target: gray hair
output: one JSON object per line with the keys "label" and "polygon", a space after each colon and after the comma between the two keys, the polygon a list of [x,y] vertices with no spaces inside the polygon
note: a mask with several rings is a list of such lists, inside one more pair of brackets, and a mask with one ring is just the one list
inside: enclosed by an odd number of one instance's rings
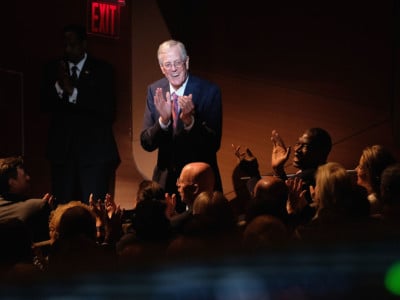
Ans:
{"label": "gray hair", "polygon": [[187,56],[187,52],[185,47],[183,43],[179,41],[175,40],[168,40],[160,44],[160,45],[157,52],[157,57],[160,65],[162,65],[163,62],[161,60],[161,55],[169,50],[170,48],[178,46],[177,47],[179,48],[182,61],[186,60]]}

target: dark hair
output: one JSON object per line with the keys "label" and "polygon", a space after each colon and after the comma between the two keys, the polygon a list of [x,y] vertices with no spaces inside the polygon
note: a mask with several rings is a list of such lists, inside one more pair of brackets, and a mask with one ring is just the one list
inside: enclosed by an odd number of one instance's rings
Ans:
{"label": "dark hair", "polygon": [[59,235],[60,239],[65,238],[72,238],[80,236],[95,240],[96,238],[96,221],[95,217],[92,212],[84,207],[80,206],[74,206],[67,209],[62,215],[60,220],[59,229]]}
{"label": "dark hair", "polygon": [[321,128],[317,127],[312,127],[314,128],[311,128],[306,131],[310,137],[312,137],[311,141],[310,139],[310,144],[321,151],[321,154],[327,158],[332,148],[332,142],[330,134],[325,130]]}
{"label": "dark hair", "polygon": [[151,180],[144,180],[139,184],[139,188],[137,192],[137,196],[136,199],[137,203],[138,203],[144,200],[152,200],[150,199],[159,200],[164,200],[165,196],[164,190],[158,182]]}
{"label": "dark hair", "polygon": [[68,24],[70,25],[66,25],[63,29],[63,33],[70,32],[71,32],[75,33],[80,41],[83,41],[87,39],[87,36],[86,29],[84,26],[77,24]]}
{"label": "dark hair", "polygon": [[8,193],[9,191],[9,185],[8,180],[11,178],[17,178],[18,174],[17,172],[17,168],[19,167],[23,168],[24,163],[22,157],[8,157],[4,158],[0,158],[0,194]]}
{"label": "dark hair", "polygon": [[383,170],[381,177],[381,185],[380,187],[382,200],[384,204],[396,204],[397,201],[400,201],[400,163],[395,163],[390,165]]}
{"label": "dark hair", "polygon": [[32,263],[33,256],[32,247],[32,238],[29,229],[25,223],[21,220],[17,218],[8,218],[6,219],[0,220],[0,235],[3,241],[3,243],[0,249],[0,266],[11,265],[20,262]]}
{"label": "dark hair", "polygon": [[164,240],[169,238],[170,232],[170,223],[165,214],[166,204],[156,199],[145,199],[137,203],[136,209],[136,213],[134,218],[132,222],[136,232],[137,238],[142,241],[159,241]]}
{"label": "dark hair", "polygon": [[388,149],[382,145],[377,144],[364,148],[360,160],[360,166],[369,176],[371,185],[374,192],[376,192],[379,197],[380,193],[381,175],[386,167],[396,162],[396,159]]}

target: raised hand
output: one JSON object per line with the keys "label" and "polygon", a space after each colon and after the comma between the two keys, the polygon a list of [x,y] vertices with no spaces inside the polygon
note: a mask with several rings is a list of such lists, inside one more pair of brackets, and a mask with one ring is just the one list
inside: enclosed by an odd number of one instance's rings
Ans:
{"label": "raised hand", "polygon": [[170,93],[166,91],[166,96],[165,98],[162,92],[162,88],[157,88],[154,97],[154,103],[157,110],[160,115],[161,121],[162,123],[166,125],[171,120],[172,116],[172,106],[173,104],[171,100],[170,102]]}
{"label": "raised hand", "polygon": [[195,107],[192,100],[192,94],[187,95],[189,96],[179,96],[178,98],[178,102],[181,109],[180,118],[183,122],[184,124],[189,125],[190,125],[192,121],[192,117],[194,113],[194,109]]}
{"label": "raised hand", "polygon": [[107,215],[107,213],[104,205],[101,199],[95,200],[94,199],[92,192],[89,197],[89,206],[93,213],[95,214],[96,218],[96,226],[98,229],[99,230],[103,228],[106,221]]}
{"label": "raised hand", "polygon": [[169,219],[175,214],[176,200],[176,195],[174,194],[170,195],[167,193],[165,193],[165,197],[166,205],[165,214],[168,219]]}
{"label": "raised hand", "polygon": [[69,69],[68,65],[65,61],[61,60],[59,64],[57,76],[57,81],[61,88],[70,95],[72,94],[74,88],[69,74]]}
{"label": "raised hand", "polygon": [[259,167],[257,159],[248,147],[246,147],[244,151],[241,151],[241,146],[235,146],[233,143],[232,146],[235,155],[238,159],[240,169],[245,172],[248,176],[252,177],[257,176],[255,177],[259,177]]}
{"label": "raised hand", "polygon": [[111,195],[107,193],[104,202],[105,209],[107,213],[107,216],[105,226],[105,232],[104,243],[111,244],[115,244],[119,240],[123,233],[122,228],[122,211],[119,205],[116,205],[115,201]]}
{"label": "raised hand", "polygon": [[279,176],[285,174],[284,170],[284,166],[287,161],[289,158],[291,151],[291,147],[286,147],[284,141],[276,130],[273,130],[272,133],[271,137],[271,141],[273,146],[272,151],[271,165],[275,173]]}
{"label": "raised hand", "polygon": [[93,198],[93,194],[91,194],[89,198],[89,205],[92,210],[96,216],[96,226],[98,230],[98,239],[101,240],[103,239],[103,242],[109,244],[113,244],[118,241],[122,234],[122,211],[119,205],[116,204],[113,198],[110,194],[107,194],[103,202],[100,198],[96,202]]}
{"label": "raised hand", "polygon": [[46,202],[53,210],[55,203],[55,197],[49,193],[46,193],[42,198],[44,202]]}
{"label": "raised hand", "polygon": [[306,190],[304,190],[303,185],[304,183],[302,179],[298,177],[294,177],[285,181],[286,184],[288,188],[288,198],[286,207],[289,214],[296,214],[300,213],[307,204],[308,203],[306,197]]}
{"label": "raised hand", "polygon": [[237,157],[239,162],[243,160],[245,160],[250,161],[256,159],[251,151],[247,146],[245,149],[245,151],[241,151],[241,147],[243,146],[236,146],[233,144],[232,143],[232,147],[234,151],[235,156]]}
{"label": "raised hand", "polygon": [[118,206],[111,195],[107,193],[105,198],[104,203],[108,218],[111,219],[112,217],[120,215],[122,212],[122,211],[119,204]]}

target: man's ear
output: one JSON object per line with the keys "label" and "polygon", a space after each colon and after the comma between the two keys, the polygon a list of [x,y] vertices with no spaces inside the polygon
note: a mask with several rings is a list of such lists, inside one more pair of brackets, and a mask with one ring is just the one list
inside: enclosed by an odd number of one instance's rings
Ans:
{"label": "man's ear", "polygon": [[186,64],[186,69],[189,70],[189,56],[187,56],[185,66]]}
{"label": "man's ear", "polygon": [[197,195],[199,191],[199,185],[198,184],[194,184],[192,185],[193,189],[193,194],[196,194]]}

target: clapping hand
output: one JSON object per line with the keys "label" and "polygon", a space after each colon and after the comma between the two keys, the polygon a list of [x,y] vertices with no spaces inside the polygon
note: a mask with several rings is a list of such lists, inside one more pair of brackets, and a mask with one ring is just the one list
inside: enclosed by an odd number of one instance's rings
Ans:
{"label": "clapping hand", "polygon": [[73,91],[73,86],[69,73],[69,69],[68,65],[65,61],[61,60],[59,64],[57,76],[57,81],[63,91],[64,91],[69,95],[71,95]]}
{"label": "clapping hand", "polygon": [[171,119],[172,107],[173,103],[170,100],[170,94],[168,91],[166,94],[166,98],[164,98],[162,88],[157,88],[154,97],[154,104],[159,114],[160,114],[161,122],[166,125],[170,120]]}
{"label": "clapping hand", "polygon": [[296,214],[300,213],[307,204],[308,203],[306,197],[306,190],[304,190],[304,183],[302,179],[298,177],[294,177],[285,181],[288,188],[288,198],[286,207],[289,214]]}
{"label": "clapping hand", "polygon": [[235,146],[233,143],[232,146],[235,155],[238,159],[240,169],[250,176],[250,177],[259,176],[259,167],[257,159],[253,154],[250,149],[246,147],[245,151],[241,151],[241,146]]}
{"label": "clapping hand", "polygon": [[116,204],[113,198],[110,194],[107,193],[104,201],[105,207],[107,214],[108,218],[111,219],[115,216],[117,216],[121,215],[122,211],[121,210],[120,205],[116,205]]}
{"label": "clapping hand", "polygon": [[46,193],[42,198],[44,202],[48,204],[49,205],[51,209],[53,209],[55,204],[55,197],[49,193]]}
{"label": "clapping hand", "polygon": [[278,176],[284,174],[284,166],[288,159],[291,152],[291,147],[286,147],[284,141],[276,130],[273,130],[272,133],[271,137],[272,145],[273,145],[272,152],[271,165],[274,171]]}
{"label": "clapping hand", "polygon": [[114,243],[119,240],[122,234],[122,211],[119,205],[116,204],[113,198],[110,194],[106,194],[104,202],[99,198],[96,202],[93,198],[93,194],[90,194],[89,201],[89,205],[96,216],[96,226],[99,234],[99,229],[104,229],[104,243]]}
{"label": "clapping hand", "polygon": [[165,193],[165,197],[166,205],[165,214],[168,219],[170,219],[176,213],[175,209],[176,205],[176,194],[173,194],[171,195],[167,193]]}
{"label": "clapping hand", "polygon": [[192,117],[194,112],[194,105],[192,99],[192,94],[187,95],[189,96],[179,96],[178,98],[178,102],[181,109],[180,118],[185,125],[190,125],[192,121]]}

